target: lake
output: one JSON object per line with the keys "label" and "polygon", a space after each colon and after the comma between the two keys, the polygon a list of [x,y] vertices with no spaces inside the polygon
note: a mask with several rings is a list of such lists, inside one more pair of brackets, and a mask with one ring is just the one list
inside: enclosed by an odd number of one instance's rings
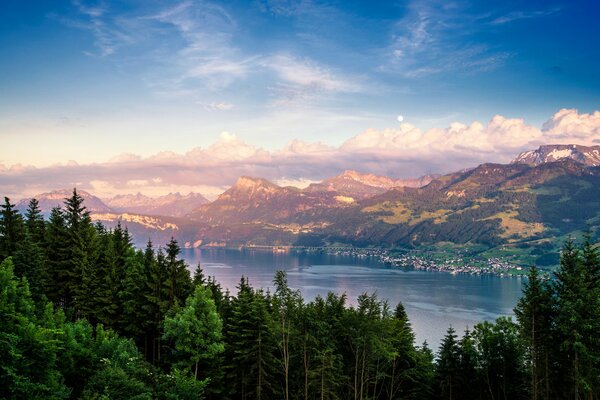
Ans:
{"label": "lake", "polygon": [[182,256],[188,263],[192,272],[200,261],[206,276],[214,276],[221,285],[234,293],[242,275],[247,277],[254,288],[272,288],[272,281],[276,270],[286,271],[290,287],[300,290],[305,300],[311,300],[318,295],[325,296],[329,290],[338,294],[347,293],[349,304],[356,304],[356,297],[365,292],[376,292],[380,299],[387,299],[393,309],[398,302],[403,303],[409,316],[419,344],[426,340],[435,350],[450,324],[460,333],[467,327],[471,328],[474,324],[483,320],[493,320],[499,316],[512,315],[512,310],[521,295],[522,277],[481,276],[405,269],[387,266],[376,258],[341,255],[294,252],[288,253],[278,253],[250,250],[198,249],[183,249]]}

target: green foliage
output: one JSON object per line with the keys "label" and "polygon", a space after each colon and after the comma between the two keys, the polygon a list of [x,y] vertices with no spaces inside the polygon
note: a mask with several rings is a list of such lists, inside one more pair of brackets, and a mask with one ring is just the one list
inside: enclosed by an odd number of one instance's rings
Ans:
{"label": "green foliage", "polygon": [[561,254],[561,265],[552,281],[543,281],[537,269],[531,267],[523,295],[515,309],[516,323],[508,318],[479,323],[460,338],[450,327],[435,359],[427,345],[415,346],[415,336],[402,303],[393,310],[373,293],[360,295],[354,308],[347,305],[345,295],[329,294],[306,303],[288,284],[286,274],[279,271],[274,278],[274,294],[253,289],[243,277],[235,297],[224,291],[214,278],[205,277],[198,265],[193,282],[175,239],[156,251],[150,241],[145,250],[135,250],[127,229],[118,224],[112,231],[92,222],[75,190],[63,209],[53,209],[48,223],[40,224],[39,206],[32,200],[25,222],[6,198],[0,222],[0,241],[5,257],[0,266],[0,398],[31,399],[314,399],[525,399],[598,398],[600,388],[600,257],[589,235],[580,247],[568,240]]}
{"label": "green foliage", "polygon": [[195,378],[211,378],[205,374],[210,368],[224,348],[222,341],[222,321],[217,312],[209,290],[199,284],[193,293],[187,300],[185,307],[171,316],[166,317],[164,325],[164,338],[173,343],[173,353],[174,367],[182,369],[191,369]]}
{"label": "green foliage", "polygon": [[0,261],[14,254],[18,245],[23,239],[25,235],[25,225],[22,217],[16,209],[14,204],[11,204],[9,198],[5,196],[4,203],[0,207]]}

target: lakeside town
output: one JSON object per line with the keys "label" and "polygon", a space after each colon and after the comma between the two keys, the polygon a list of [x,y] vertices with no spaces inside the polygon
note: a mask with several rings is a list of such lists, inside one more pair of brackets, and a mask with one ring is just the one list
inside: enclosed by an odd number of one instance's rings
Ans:
{"label": "lakeside town", "polygon": [[508,261],[500,257],[487,258],[463,255],[459,252],[442,256],[438,253],[434,254],[426,250],[405,250],[401,252],[387,249],[375,248],[329,247],[306,247],[284,246],[243,246],[242,249],[257,250],[267,250],[277,253],[297,252],[318,253],[323,253],[338,256],[375,259],[380,262],[393,267],[427,271],[444,272],[455,274],[486,275],[491,275],[503,277],[512,277],[526,275],[527,268]]}

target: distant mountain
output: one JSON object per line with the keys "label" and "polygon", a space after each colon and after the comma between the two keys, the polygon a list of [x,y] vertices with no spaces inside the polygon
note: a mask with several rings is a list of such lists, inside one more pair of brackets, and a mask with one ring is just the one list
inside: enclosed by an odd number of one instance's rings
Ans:
{"label": "distant mountain", "polygon": [[[107,206],[97,198],[81,191],[94,218],[110,226],[120,221],[135,234],[138,246],[149,238],[162,244],[173,235],[185,246],[288,245],[320,246],[333,245],[376,246],[410,248],[422,246],[474,246],[491,251],[518,252],[527,254],[531,262],[547,263],[546,255],[557,251],[559,244],[569,235],[578,235],[589,227],[597,237],[600,230],[600,167],[593,158],[599,147],[561,146],[543,146],[536,150],[523,153],[510,164],[485,164],[441,176],[429,176],[414,180],[401,181],[379,176],[348,171],[303,189],[279,186],[262,178],[242,177],[214,201],[195,207],[188,215],[183,206],[204,201],[198,196],[169,195],[159,200],[140,195],[114,197]],[[61,204],[71,191],[58,191],[38,196],[45,210]],[[166,210],[173,216],[158,216]],[[25,201],[19,204],[22,210],[27,205]]]}
{"label": "distant mountain", "polygon": [[380,194],[395,187],[422,187],[430,183],[436,176],[431,176],[427,175],[416,179],[405,179],[395,180],[388,177],[371,174],[366,174],[351,170],[347,170],[341,174],[334,177],[323,180],[322,182],[309,185],[304,191],[307,192],[315,192],[326,191],[335,192],[340,195],[348,197],[353,200],[360,200]]}
{"label": "distant mountain", "polygon": [[[262,179],[243,178],[214,202],[205,205],[189,216],[199,225],[194,237],[208,243],[222,245],[257,244],[289,244],[319,246],[335,244],[351,244],[357,246],[382,246],[411,248],[426,245],[466,245],[505,249],[514,248],[529,255],[533,260],[557,249],[557,245],[569,234],[577,234],[589,226],[593,230],[600,229],[600,167],[589,166],[567,157],[535,165],[522,163],[504,164],[487,164],[438,177],[423,187],[394,187],[374,196],[371,191],[361,199],[357,197],[358,180],[341,177],[332,178],[333,182],[349,182],[349,186],[337,186],[329,190],[283,188]],[[347,202],[350,192],[343,189],[353,190],[355,199]],[[376,180],[383,185],[391,183],[384,180]]]}
{"label": "distant mountain", "polygon": [[[34,196],[39,202],[40,209],[45,216],[49,215],[52,209],[56,207],[63,207],[65,199],[71,197],[74,189],[62,189],[40,194]],[[84,199],[84,204],[89,212],[98,212],[103,213],[108,212],[112,212],[112,209],[108,206],[99,198],[85,191],[77,190],[78,194]],[[17,209],[24,214],[28,206],[30,198],[24,199],[17,203]]]}
{"label": "distant mountain", "polygon": [[317,209],[346,206],[352,201],[334,192],[316,192],[306,191],[293,187],[281,187],[263,178],[240,177],[233,186],[222,194],[214,201],[198,208],[188,216],[194,220],[211,224],[238,223],[262,220],[274,223],[282,221],[289,222],[295,220],[295,216],[306,213],[313,209]]}
{"label": "distant mountain", "polygon": [[140,193],[133,195],[118,195],[105,201],[114,211],[150,215],[180,217],[185,216],[202,205],[209,202],[205,197],[197,193],[191,193],[187,195],[182,195],[179,193],[171,193],[167,195],[154,198],[146,196]]}
{"label": "distant mountain", "polygon": [[[84,205],[89,212],[93,221],[102,222],[107,228],[114,228],[119,221],[133,234],[136,245],[143,246],[149,238],[158,244],[164,244],[173,236],[182,237],[194,237],[196,227],[190,230],[188,221],[170,217],[141,215],[137,213],[122,213],[105,204],[101,199],[83,190],[76,191],[84,200]],[[64,208],[64,200],[72,195],[72,189],[65,189],[39,194],[34,196],[39,202],[42,212],[46,218],[50,215],[52,209],[56,207]],[[28,206],[30,199],[23,199],[17,205],[17,209],[24,214]],[[138,197],[139,201],[143,201],[143,197]],[[184,198],[189,196],[180,196]]]}
{"label": "distant mountain", "polygon": [[566,145],[547,145],[541,146],[536,150],[527,151],[520,154],[511,162],[516,163],[532,165],[539,165],[543,163],[553,162],[568,158],[588,166],[600,166],[600,146],[584,146],[570,144]]}

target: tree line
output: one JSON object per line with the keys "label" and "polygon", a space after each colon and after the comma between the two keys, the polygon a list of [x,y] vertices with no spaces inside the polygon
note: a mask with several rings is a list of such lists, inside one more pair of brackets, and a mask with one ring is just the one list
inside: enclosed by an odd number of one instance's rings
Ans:
{"label": "tree line", "polygon": [[135,249],[129,232],[118,223],[112,230],[93,222],[76,190],[45,220],[35,198],[22,216],[6,197],[0,213],[0,399],[284,399],[599,399],[600,391],[600,257],[589,236],[580,245],[567,240],[561,254],[561,264],[551,280],[544,280],[533,266],[515,310],[516,320],[504,317],[493,322],[483,321],[460,335],[450,326],[436,353],[426,343],[418,344],[402,303],[392,306],[374,294],[363,293],[351,307],[345,295],[331,294],[308,301],[288,285],[284,271],[275,273],[272,292],[254,288],[242,276],[235,295],[223,289],[213,277],[205,277],[199,265],[191,275],[175,240],[157,249],[150,241],[144,249]]}

